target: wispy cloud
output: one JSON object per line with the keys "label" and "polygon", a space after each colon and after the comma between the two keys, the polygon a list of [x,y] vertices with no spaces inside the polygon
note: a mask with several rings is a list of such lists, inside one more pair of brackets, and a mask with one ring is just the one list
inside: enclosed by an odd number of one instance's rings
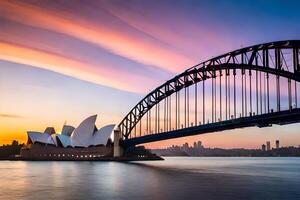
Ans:
{"label": "wispy cloud", "polygon": [[[123,71],[122,75],[112,66],[97,66],[71,58],[64,57],[63,55],[54,54],[50,52],[42,51],[38,49],[29,48],[25,46],[21,46],[19,45],[0,41],[0,59],[12,62],[29,65],[35,67],[46,69],[83,80],[94,83],[126,91],[133,92],[144,93],[146,86],[153,86],[153,82],[151,78],[143,77],[130,72]],[[141,82],[145,84],[135,84]]]}
{"label": "wispy cloud", "polygon": [[[156,76],[160,76],[159,73],[170,74],[177,73],[199,62],[190,52],[186,52],[187,46],[194,51],[194,37],[184,34],[188,31],[175,31],[169,26],[165,26],[164,22],[160,22],[148,16],[143,17],[141,14],[127,8],[128,12],[122,10],[122,4],[113,7],[110,3],[96,2],[84,6],[85,13],[75,6],[62,5],[56,2],[47,1],[40,3],[34,3],[34,1],[13,1],[2,0],[0,4],[0,18],[7,20],[11,24],[5,27],[16,26],[0,36],[0,45],[4,48],[0,49],[0,59],[41,68],[53,71],[87,81],[126,91],[144,93],[157,86],[160,81],[166,80],[167,76],[155,77],[148,75],[155,71]],[[199,33],[197,38],[204,37],[214,41],[219,41],[217,36],[207,31],[200,31],[189,23],[182,23],[182,18],[180,23],[184,25],[184,29]],[[98,55],[98,49],[116,57],[109,59],[113,62],[105,62],[109,57],[91,57],[90,55]],[[82,54],[83,48],[83,43],[86,48],[91,47],[91,53],[82,60]],[[64,38],[62,44],[56,45],[54,40],[59,37]],[[80,45],[78,50],[72,45],[75,40]],[[39,35],[44,35],[38,39],[32,38]],[[126,65],[121,59],[128,61]],[[73,50],[68,51],[71,45]],[[130,64],[134,63],[135,69]],[[150,66],[153,70],[148,70]]]}
{"label": "wispy cloud", "polygon": [[3,118],[24,118],[24,116],[22,116],[14,114],[0,113],[0,117]]}
{"label": "wispy cloud", "polygon": [[0,4],[0,16],[20,23],[64,34],[99,46],[106,49],[111,52],[147,65],[154,65],[169,71],[177,72],[195,63],[195,61],[175,51],[171,48],[169,48],[152,40],[139,38],[132,32],[129,34],[124,31],[122,32],[114,30],[112,28],[102,24],[95,23],[91,20],[89,21],[78,18],[77,16],[67,12],[63,12],[58,9],[55,12],[50,10],[43,9],[37,6],[16,1],[12,2],[3,0]]}

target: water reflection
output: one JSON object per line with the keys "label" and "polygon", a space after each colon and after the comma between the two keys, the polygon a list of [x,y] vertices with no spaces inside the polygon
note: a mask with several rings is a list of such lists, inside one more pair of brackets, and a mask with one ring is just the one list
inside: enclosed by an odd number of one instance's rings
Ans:
{"label": "water reflection", "polygon": [[182,199],[186,198],[193,199],[300,199],[300,159],[296,158],[168,158],[164,161],[123,163],[111,162],[18,162],[0,161],[0,175],[1,179],[0,186],[1,190],[0,199],[39,199],[43,198],[52,199]]}

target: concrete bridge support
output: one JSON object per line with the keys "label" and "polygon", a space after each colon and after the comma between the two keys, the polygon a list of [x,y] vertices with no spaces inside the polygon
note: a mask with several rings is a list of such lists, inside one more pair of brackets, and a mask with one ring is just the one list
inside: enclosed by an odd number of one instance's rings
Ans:
{"label": "concrete bridge support", "polygon": [[116,157],[121,157],[123,154],[123,148],[120,146],[121,132],[119,127],[115,127],[117,128],[114,131],[114,149],[113,156]]}

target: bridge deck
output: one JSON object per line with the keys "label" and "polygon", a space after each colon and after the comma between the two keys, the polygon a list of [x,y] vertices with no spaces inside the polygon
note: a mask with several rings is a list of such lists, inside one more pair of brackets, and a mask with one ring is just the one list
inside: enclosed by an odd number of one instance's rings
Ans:
{"label": "bridge deck", "polygon": [[164,140],[195,135],[216,132],[220,131],[236,129],[236,128],[255,127],[253,126],[262,127],[270,126],[273,124],[283,125],[288,124],[300,122],[300,108],[292,109],[292,110],[276,112],[252,116],[233,119],[220,122],[210,123],[192,127],[184,128],[172,131],[167,132],[163,132],[129,139],[121,141],[122,145],[126,147],[127,146],[131,146],[146,143]]}

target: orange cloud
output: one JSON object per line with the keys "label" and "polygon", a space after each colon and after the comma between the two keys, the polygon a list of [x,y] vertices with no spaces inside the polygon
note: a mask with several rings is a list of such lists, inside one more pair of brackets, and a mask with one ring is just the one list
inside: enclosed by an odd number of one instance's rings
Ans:
{"label": "orange cloud", "polygon": [[51,53],[14,44],[3,42],[0,41],[0,59],[12,62],[29,65],[35,67],[46,69],[83,80],[90,82],[107,86],[127,91],[134,92],[145,92],[145,85],[137,84],[133,84],[142,81],[145,83],[151,82],[151,80],[144,77],[140,77],[134,74],[130,74],[126,72],[122,72],[122,76],[119,76],[117,71],[113,67],[109,66],[96,66],[76,60],[64,57],[64,56]]}
{"label": "orange cloud", "polygon": [[141,39],[138,38],[133,35],[121,33],[104,25],[100,25],[83,20],[66,12],[63,13],[59,11],[55,12],[48,10],[42,9],[38,7],[20,2],[1,1],[0,6],[0,16],[4,17],[11,20],[28,25],[56,32],[62,33],[81,40],[84,41],[95,44],[112,52],[119,55],[145,64],[158,66],[159,67],[170,71],[177,72],[195,63],[195,61],[185,57],[169,48],[154,42]]}

